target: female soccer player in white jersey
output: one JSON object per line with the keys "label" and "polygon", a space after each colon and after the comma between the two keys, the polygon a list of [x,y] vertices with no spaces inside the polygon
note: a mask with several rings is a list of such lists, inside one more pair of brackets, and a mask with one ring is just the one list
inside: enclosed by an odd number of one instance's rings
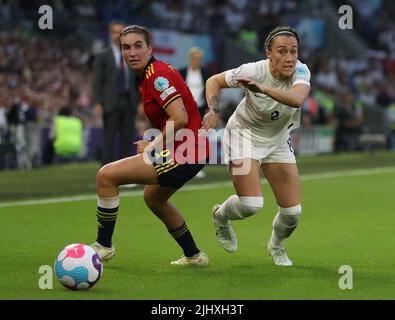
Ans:
{"label": "female soccer player in white jersey", "polygon": [[231,196],[219,205],[213,207],[213,218],[218,242],[229,252],[235,252],[237,248],[237,239],[229,221],[244,219],[256,213],[263,208],[264,199],[261,188],[260,169],[267,179],[275,195],[279,210],[274,219],[272,235],[267,244],[269,254],[277,266],[292,266],[292,262],[288,257],[283,245],[283,240],[289,237],[297,226],[301,212],[299,175],[294,154],[291,146],[289,134],[291,130],[298,127],[300,122],[300,107],[310,92],[310,72],[307,66],[298,60],[299,37],[295,30],[289,27],[280,26],[271,31],[265,41],[266,60],[244,64],[237,68],[213,76],[206,82],[206,97],[210,109],[203,119],[202,128],[208,130],[216,127],[220,117],[219,93],[221,89],[239,87],[245,89],[245,97],[239,104],[226,125],[223,144],[226,164],[228,162],[236,194]]}

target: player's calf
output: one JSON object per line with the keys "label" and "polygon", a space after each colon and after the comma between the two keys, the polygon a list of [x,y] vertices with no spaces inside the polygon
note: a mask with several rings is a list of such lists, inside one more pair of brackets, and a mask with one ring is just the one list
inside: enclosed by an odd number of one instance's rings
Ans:
{"label": "player's calf", "polygon": [[270,247],[275,248],[279,248],[282,246],[282,242],[291,235],[298,225],[298,221],[302,211],[301,205],[299,204],[293,207],[283,208],[280,207],[278,212],[273,222],[273,229],[272,236],[270,240]]}

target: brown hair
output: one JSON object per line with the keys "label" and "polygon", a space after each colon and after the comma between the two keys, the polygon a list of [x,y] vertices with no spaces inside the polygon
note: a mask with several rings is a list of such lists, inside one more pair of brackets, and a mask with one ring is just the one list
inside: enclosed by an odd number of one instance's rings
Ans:
{"label": "brown hair", "polygon": [[137,33],[142,34],[148,46],[150,45],[151,41],[151,37],[150,33],[148,29],[142,26],[136,25],[129,25],[123,29],[119,37],[121,40],[121,37],[126,35],[130,33]]}
{"label": "brown hair", "polygon": [[295,29],[292,28],[288,26],[279,26],[272,30],[268,35],[265,41],[265,49],[270,50],[271,48],[271,43],[274,37],[282,35],[292,36],[296,38],[299,47],[299,37]]}

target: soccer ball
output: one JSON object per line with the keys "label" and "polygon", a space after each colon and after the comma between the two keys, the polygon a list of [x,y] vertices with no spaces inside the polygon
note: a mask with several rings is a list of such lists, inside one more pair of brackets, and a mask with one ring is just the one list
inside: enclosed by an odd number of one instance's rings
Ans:
{"label": "soccer ball", "polygon": [[59,254],[55,261],[54,267],[56,276],[61,284],[67,288],[73,290],[85,290],[91,288],[97,283],[101,276],[103,271],[103,265],[101,259],[94,249],[88,245],[79,243],[80,244],[71,244],[65,247]]}

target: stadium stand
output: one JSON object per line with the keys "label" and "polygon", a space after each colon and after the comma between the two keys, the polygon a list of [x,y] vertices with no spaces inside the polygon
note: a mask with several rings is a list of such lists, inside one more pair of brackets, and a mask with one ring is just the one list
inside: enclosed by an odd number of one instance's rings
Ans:
{"label": "stadium stand", "polygon": [[[337,126],[336,109],[342,106],[344,92],[353,91],[356,104],[363,111],[363,122],[360,127],[360,140],[357,149],[371,149],[371,146],[391,148],[393,139],[389,115],[395,104],[395,91],[392,85],[395,81],[395,25],[392,18],[395,12],[395,5],[391,0],[371,1],[349,1],[354,10],[355,20],[354,30],[343,31],[336,27],[337,8],[343,2],[338,0],[314,1],[273,0],[265,1],[237,0],[162,0],[72,1],[57,0],[47,1],[17,1],[1,0],[0,5],[0,144],[1,151],[0,169],[31,168],[40,166],[45,158],[46,135],[55,115],[63,105],[71,106],[75,115],[81,118],[84,124],[86,149],[85,159],[97,159],[97,147],[100,143],[100,121],[92,116],[92,66],[95,53],[101,49],[108,22],[116,18],[157,29],[209,35],[212,40],[214,51],[212,71],[221,71],[247,61],[252,57],[261,58],[263,40],[270,29],[279,24],[289,24],[305,19],[315,19],[324,23],[324,31],[318,46],[308,46],[304,41],[301,59],[308,64],[312,74],[312,94],[303,107],[303,126],[297,134],[302,135],[305,128],[317,135]],[[41,4],[51,5],[54,13],[54,29],[44,31],[37,28],[38,9]],[[235,105],[226,103],[226,113],[231,112]],[[306,153],[317,153],[316,147],[311,150]]]}

